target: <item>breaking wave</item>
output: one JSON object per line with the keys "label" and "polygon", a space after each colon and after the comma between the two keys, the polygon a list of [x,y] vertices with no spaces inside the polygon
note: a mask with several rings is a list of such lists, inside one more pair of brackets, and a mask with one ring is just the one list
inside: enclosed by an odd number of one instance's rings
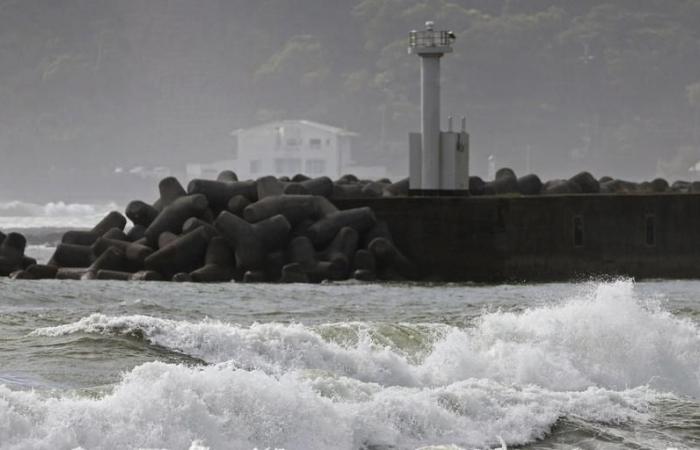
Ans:
{"label": "breaking wave", "polygon": [[91,228],[108,212],[120,208],[113,203],[99,205],[75,203],[51,202],[44,204],[38,204],[19,201],[11,201],[9,202],[0,202],[0,229],[13,228],[40,228],[44,227],[59,228]]}
{"label": "breaking wave", "polygon": [[524,444],[545,438],[560,421],[569,419],[594,424],[618,424],[649,421],[656,404],[670,398],[700,397],[700,335],[696,324],[665,312],[659,304],[636,298],[631,281],[599,285],[591,292],[559,303],[513,312],[487,312],[469,327],[432,324],[335,323],[311,327],[301,324],[257,324],[244,326],[212,320],[189,322],[138,315],[120,316],[93,314],[70,324],[34,330],[32,336],[46,339],[80,333],[131,337],[209,362],[203,367],[151,362],[132,369],[107,393],[62,393],[19,391],[0,386],[0,448],[24,449],[73,448],[179,448],[400,449],[439,445],[467,448],[500,448],[500,437],[510,446]]}
{"label": "breaking wave", "polygon": [[671,315],[655,303],[645,303],[635,297],[631,281],[599,285],[592,293],[557,304],[529,309],[521,313],[499,312],[484,314],[473,327],[463,328],[437,324],[408,324],[398,325],[343,323],[311,327],[300,324],[265,323],[244,327],[212,320],[197,322],[177,321],[138,315],[116,316],[93,314],[74,323],[35,330],[34,335],[55,336],[76,333],[92,333],[143,336],[148,342],[213,363],[227,363],[235,367],[278,375],[293,370],[317,370],[388,386],[427,387],[441,386],[471,378],[489,378],[503,383],[532,384],[556,391],[584,390],[591,386],[614,389],[650,386],[659,390],[700,397],[700,333],[694,322]]}

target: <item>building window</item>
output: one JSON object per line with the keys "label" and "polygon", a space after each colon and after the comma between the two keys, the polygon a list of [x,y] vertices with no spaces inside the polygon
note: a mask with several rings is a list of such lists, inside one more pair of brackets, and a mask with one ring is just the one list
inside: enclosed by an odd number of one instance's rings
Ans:
{"label": "building window", "polygon": [[655,246],[656,241],[655,240],[655,217],[652,215],[647,215],[645,222],[645,226],[646,234],[645,232],[646,240],[646,246]]}
{"label": "building window", "polygon": [[301,160],[297,158],[277,158],[274,160],[275,166],[275,172],[279,174],[295,174],[301,172]]}
{"label": "building window", "polygon": [[325,141],[325,143],[326,147],[330,147],[331,143],[331,139],[329,138],[328,137]]}
{"label": "building window", "polygon": [[305,163],[305,169],[306,173],[311,174],[321,174],[325,173],[326,161],[321,159],[308,159]]}
{"label": "building window", "polygon": [[309,140],[309,148],[313,150],[317,150],[321,149],[322,145],[322,143],[321,139],[315,138]]}
{"label": "building window", "polygon": [[250,173],[252,174],[256,174],[260,172],[261,170],[261,161],[259,160],[251,160],[250,163]]}
{"label": "building window", "polygon": [[584,225],[582,216],[575,216],[573,220],[573,235],[574,247],[583,247],[584,243]]}

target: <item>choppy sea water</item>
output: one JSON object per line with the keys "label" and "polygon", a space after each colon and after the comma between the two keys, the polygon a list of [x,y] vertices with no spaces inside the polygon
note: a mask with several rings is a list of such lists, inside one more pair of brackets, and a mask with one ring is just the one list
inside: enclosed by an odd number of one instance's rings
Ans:
{"label": "choppy sea water", "polygon": [[284,448],[289,449],[359,449],[468,448],[583,449],[700,448],[700,282],[630,282],[502,286],[333,284],[323,285],[206,285],[150,283],[27,281],[0,280],[0,449],[122,449],[131,448],[204,449]]}

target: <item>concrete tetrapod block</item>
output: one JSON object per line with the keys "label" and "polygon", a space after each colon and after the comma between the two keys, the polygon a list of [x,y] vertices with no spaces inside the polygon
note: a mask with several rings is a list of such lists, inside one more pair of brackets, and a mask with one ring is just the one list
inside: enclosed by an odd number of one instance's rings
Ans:
{"label": "concrete tetrapod block", "polygon": [[376,182],[371,182],[363,185],[361,191],[362,196],[368,198],[377,198],[383,196],[386,185]]}
{"label": "concrete tetrapod block", "polygon": [[158,249],[164,248],[165,247],[174,241],[180,236],[176,234],[168,231],[164,231],[166,232],[161,233],[159,237],[158,238]]}
{"label": "concrete tetrapod block", "polygon": [[232,252],[225,239],[219,236],[214,236],[209,242],[206,253],[204,266],[190,273],[192,280],[196,282],[227,282],[232,280],[235,270],[235,257]]}
{"label": "concrete tetrapod block", "polygon": [[177,178],[173,177],[166,177],[160,181],[158,186],[160,197],[153,206],[159,213],[178,199],[187,195],[187,193]]}
{"label": "concrete tetrapod block", "polygon": [[119,271],[113,270],[100,270],[95,273],[94,279],[101,280],[126,281],[130,280],[132,274],[128,272]]}
{"label": "concrete tetrapod block", "polygon": [[172,276],[171,281],[176,282],[193,282],[192,278],[190,274],[185,272],[181,272],[176,274]]}
{"label": "concrete tetrapod block", "polygon": [[25,251],[27,242],[25,237],[21,233],[11,232],[5,236],[0,246],[0,254],[23,256]]}
{"label": "concrete tetrapod block", "polygon": [[15,280],[36,280],[36,278],[30,273],[25,270],[17,270],[9,274],[9,278]]}
{"label": "concrete tetrapod block", "polygon": [[347,259],[336,259],[332,261],[318,261],[312,242],[306,237],[301,236],[291,240],[287,250],[289,262],[300,264],[301,269],[305,272],[311,282],[320,282],[324,280],[340,280],[346,278],[349,267]]}
{"label": "concrete tetrapod block", "polygon": [[90,246],[101,236],[99,234],[92,231],[75,230],[71,230],[64,233],[61,239],[61,242],[67,244]]}
{"label": "concrete tetrapod block", "polygon": [[283,194],[284,190],[284,184],[275,177],[273,176],[267,176],[256,179],[257,189],[257,196],[259,201],[271,196],[279,196]]}
{"label": "concrete tetrapod block", "polygon": [[258,283],[266,281],[265,274],[263,271],[257,270],[248,270],[243,274],[242,282],[247,283]]}
{"label": "concrete tetrapod block", "polygon": [[362,269],[358,269],[353,272],[353,278],[359,281],[368,282],[376,281],[376,273],[373,271]]}
{"label": "concrete tetrapod block", "polygon": [[207,198],[201,194],[195,194],[178,198],[173,203],[166,207],[146,230],[145,235],[150,245],[155,247],[158,239],[161,233],[168,231],[175,233],[179,233],[185,221],[191,217],[198,217],[207,211],[209,204]]}
{"label": "concrete tetrapod block", "polygon": [[136,243],[132,243],[124,241],[120,241],[103,238],[99,238],[92,247],[92,252],[96,258],[98,257],[110,247],[115,247],[122,251],[128,264],[127,265],[128,271],[134,272],[142,269],[146,258],[153,253],[153,249],[150,247]]}
{"label": "concrete tetrapod block", "polygon": [[358,182],[359,181],[358,177],[353,174],[343,174],[336,182],[336,184],[354,184]]}
{"label": "concrete tetrapod block", "polygon": [[82,268],[63,267],[58,269],[56,275],[55,279],[60,280],[81,280],[88,271],[88,267]]}
{"label": "concrete tetrapod block", "polygon": [[409,178],[405,178],[393,183],[385,186],[383,194],[385,196],[408,196],[409,190]]}
{"label": "concrete tetrapod block", "polygon": [[37,259],[24,255],[22,258],[21,268],[25,269],[30,266],[37,263]]}
{"label": "concrete tetrapod block", "polygon": [[207,222],[199,218],[195,217],[192,217],[185,221],[181,230],[183,234],[186,234],[197,229],[197,228],[204,227],[208,229],[212,236],[218,236],[218,231],[214,227],[214,226]]}
{"label": "concrete tetrapod block", "polygon": [[265,269],[266,279],[271,280],[279,280],[281,276],[283,266],[287,263],[286,252],[282,250],[278,251],[269,252],[266,256],[265,265]]}
{"label": "concrete tetrapod block", "polygon": [[376,264],[376,260],[373,253],[366,249],[358,249],[355,254],[352,260],[352,270],[362,270],[369,271],[375,274],[377,269]]}
{"label": "concrete tetrapod block", "polygon": [[215,222],[215,227],[235,252],[238,267],[244,270],[255,269],[260,270],[264,268],[265,256],[268,251],[280,249],[285,245],[292,227],[283,215],[277,215],[257,223],[253,225],[238,217],[228,212],[222,212]]}
{"label": "concrete tetrapod block", "polygon": [[488,183],[497,195],[501,194],[519,193],[517,178],[514,171],[508,168],[501,168],[496,173],[495,178],[492,182]]}
{"label": "concrete tetrapod block", "polygon": [[163,281],[163,278],[161,274],[155,271],[143,270],[131,274],[130,281]]}
{"label": "concrete tetrapod block", "polygon": [[284,216],[289,222],[293,226],[306,219],[317,220],[322,217],[322,213],[320,205],[320,199],[327,201],[323,197],[319,197],[306,195],[280,195],[282,196],[268,197],[264,198],[246,207],[243,212],[243,218],[250,223],[256,223],[273,216],[280,214]]}
{"label": "concrete tetrapod block", "polygon": [[227,207],[227,211],[228,211],[240,217],[243,217],[243,212],[246,207],[251,204],[251,201],[246,197],[242,195],[236,195],[229,200]]}
{"label": "concrete tetrapod block", "polygon": [[143,201],[135,200],[128,204],[125,211],[126,216],[136,225],[147,227],[155,220],[159,213],[157,209]]}
{"label": "concrete tetrapod block", "polygon": [[678,180],[673,183],[669,189],[673,192],[683,193],[687,193],[690,191],[691,183],[690,183],[686,181]]}
{"label": "concrete tetrapod block", "polygon": [[309,283],[310,280],[306,272],[299,263],[289,263],[282,267],[279,281],[283,283]]}
{"label": "concrete tetrapod block", "polygon": [[343,227],[338,233],[329,246],[320,253],[320,258],[327,261],[334,261],[339,260],[339,264],[343,264],[349,269],[352,265],[354,256],[359,244],[359,233],[351,227]]}
{"label": "concrete tetrapod block", "polygon": [[295,175],[291,178],[291,182],[299,183],[311,179],[310,177],[300,173]]}
{"label": "concrete tetrapod block", "polygon": [[539,177],[535,174],[529,174],[524,176],[517,179],[518,191],[523,195],[539,195],[542,189],[542,183]]}
{"label": "concrete tetrapod block", "polygon": [[486,184],[480,177],[476,176],[469,176],[469,191],[470,195],[477,196],[485,195]]}
{"label": "concrete tetrapod block", "polygon": [[22,235],[18,233],[8,233],[5,237],[0,245],[0,276],[8,276],[13,272],[24,268],[24,253],[26,245],[26,238]]}
{"label": "concrete tetrapod block", "polygon": [[356,183],[351,184],[333,184],[333,192],[330,198],[335,199],[358,198],[363,198],[367,196],[363,192],[363,185]]}
{"label": "concrete tetrapod block", "polygon": [[290,239],[299,236],[308,236],[308,229],[317,221],[315,220],[307,219],[300,222],[294,226],[290,234]]}
{"label": "concrete tetrapod block", "polygon": [[112,211],[105,216],[91,231],[101,236],[103,235],[113,228],[117,228],[122,230],[126,227],[127,219],[122,214],[116,211]]}
{"label": "concrete tetrapod block", "polygon": [[544,183],[541,194],[546,195],[575,194],[581,193],[581,189],[579,185],[572,183],[568,180],[551,180]]}
{"label": "concrete tetrapod block", "polygon": [[600,193],[615,193],[617,194],[634,193],[638,191],[638,187],[637,183],[616,179],[611,180],[600,184]]}
{"label": "concrete tetrapod block", "polygon": [[360,244],[361,247],[366,248],[373,239],[380,237],[384,238],[388,240],[393,243],[393,237],[386,221],[382,220],[378,220],[369,230],[362,234]]}
{"label": "concrete tetrapod block", "polygon": [[329,198],[333,195],[333,188],[334,184],[330,178],[324,176],[307,180],[299,182],[306,190],[310,195],[321,196]]}
{"label": "concrete tetrapod block", "polygon": [[145,237],[145,233],[146,227],[142,225],[135,225],[131,227],[127,233],[127,240],[130,242],[134,242],[141,239]]}
{"label": "concrete tetrapod block", "polygon": [[591,194],[600,192],[600,185],[598,181],[589,172],[583,171],[574,176],[569,179],[569,182],[575,184],[579,186],[582,193]]}
{"label": "concrete tetrapod block", "polygon": [[252,202],[258,200],[257,183],[253,181],[233,182],[223,182],[210,180],[194,179],[188,185],[188,193],[191,195],[196,194],[200,194],[205,196],[216,213],[226,209],[230,200],[237,195],[242,195]]}
{"label": "concrete tetrapod block", "polygon": [[369,244],[368,249],[374,256],[380,269],[388,269],[396,272],[406,279],[416,279],[417,272],[414,264],[398,250],[395,245],[386,239],[382,238],[376,238]]}
{"label": "concrete tetrapod block", "polygon": [[184,272],[188,273],[195,270],[203,265],[209,241],[212,237],[206,228],[199,228],[188,234],[178,237],[175,241],[153,253],[146,258],[144,262],[144,266],[146,270],[152,270],[160,273],[166,278],[170,278],[177,273]]}
{"label": "concrete tetrapod block", "polygon": [[103,235],[102,237],[109,239],[111,239],[123,241],[128,241],[128,237],[124,231],[118,228],[112,228],[104,234]]}
{"label": "concrete tetrapod block", "polygon": [[29,273],[35,279],[54,279],[58,270],[58,267],[48,265],[34,264],[26,268],[25,271]]}
{"label": "concrete tetrapod block", "polygon": [[52,257],[49,262],[49,265],[51,265],[62,268],[86,268],[92,264],[94,257],[92,247],[88,246],[69,244],[64,244],[60,243],[56,248]]}
{"label": "concrete tetrapod block", "polygon": [[96,258],[89,268],[89,272],[95,273],[100,270],[107,270],[126,271],[127,261],[124,253],[121,249],[114,247],[110,247]]}
{"label": "concrete tetrapod block", "polygon": [[666,192],[668,192],[670,188],[669,184],[665,179],[661,178],[657,178],[651,181],[651,183],[653,192],[661,193]]}
{"label": "concrete tetrapod block", "polygon": [[226,182],[231,183],[240,181],[239,180],[237,174],[231,170],[224,170],[218,174],[216,181],[222,182]]}
{"label": "concrete tetrapod block", "polygon": [[373,227],[376,223],[376,219],[372,210],[368,207],[361,207],[332,213],[323,218],[311,226],[308,231],[309,236],[314,245],[319,246],[325,245],[331,241],[343,227],[350,227],[354,229],[359,233],[363,233]]}
{"label": "concrete tetrapod block", "polygon": [[297,182],[290,182],[284,184],[283,194],[288,195],[311,195],[308,191],[301,183]]}

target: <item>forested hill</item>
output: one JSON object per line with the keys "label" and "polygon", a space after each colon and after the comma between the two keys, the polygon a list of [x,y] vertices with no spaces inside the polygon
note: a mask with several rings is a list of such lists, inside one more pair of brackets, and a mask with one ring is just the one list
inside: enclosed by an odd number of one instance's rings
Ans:
{"label": "forested hill", "polygon": [[391,163],[405,157],[408,132],[419,127],[419,61],[406,53],[407,33],[430,19],[457,34],[455,52],[444,59],[444,114],[466,115],[473,138],[473,170],[484,174],[488,155],[494,154],[499,165],[510,165],[521,172],[529,168],[548,177],[564,175],[583,168],[629,178],[649,177],[661,172],[674,177],[700,158],[700,0],[424,0],[0,0],[0,181],[7,184],[19,173],[42,174],[67,167],[108,169],[116,164],[181,164],[188,161],[223,157],[230,146],[229,131],[277,118],[305,118],[343,126],[362,135],[356,158],[365,163]]}

